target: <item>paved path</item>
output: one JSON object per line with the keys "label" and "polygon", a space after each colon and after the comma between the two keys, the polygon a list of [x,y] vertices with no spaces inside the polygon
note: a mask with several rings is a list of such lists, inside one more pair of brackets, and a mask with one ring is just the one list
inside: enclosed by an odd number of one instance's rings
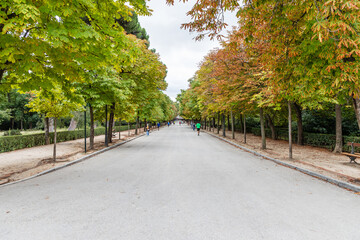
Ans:
{"label": "paved path", "polygon": [[179,240],[187,240],[288,239],[360,239],[360,196],[324,182],[246,153],[206,134],[199,136],[186,126],[172,126],[133,141],[120,147],[73,166],[27,181],[8,186],[0,187],[0,239],[70,239]]}

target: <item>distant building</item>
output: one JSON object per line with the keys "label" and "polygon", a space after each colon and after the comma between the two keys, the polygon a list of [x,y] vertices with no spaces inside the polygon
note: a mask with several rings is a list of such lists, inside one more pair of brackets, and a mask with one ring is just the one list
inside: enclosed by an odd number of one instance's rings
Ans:
{"label": "distant building", "polygon": [[178,116],[174,119],[177,120],[183,120],[185,119],[180,116]]}

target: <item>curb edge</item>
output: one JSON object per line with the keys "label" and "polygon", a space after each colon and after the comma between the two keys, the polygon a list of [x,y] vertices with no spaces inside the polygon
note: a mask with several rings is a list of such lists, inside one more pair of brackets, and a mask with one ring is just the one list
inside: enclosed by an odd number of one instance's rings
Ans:
{"label": "curb edge", "polygon": [[240,145],[221,137],[214,135],[211,133],[205,132],[211,136],[228,143],[245,151],[251,153],[255,155],[274,162],[277,164],[296,170],[300,172],[311,176],[333,184],[345,189],[350,190],[356,193],[360,193],[360,187],[354,185],[349,183],[338,180],[335,179],[303,168],[287,163],[277,159],[272,158],[252,150]]}
{"label": "curb edge", "polygon": [[46,170],[29,177],[19,180],[0,185],[0,188],[18,183],[22,182],[53,172],[72,165],[79,163],[95,156],[110,150],[117,147],[141,137],[145,135],[143,134],[140,135],[122,142],[116,144],[112,146],[108,147],[105,148],[87,155],[75,160],[69,162],[63,165]]}

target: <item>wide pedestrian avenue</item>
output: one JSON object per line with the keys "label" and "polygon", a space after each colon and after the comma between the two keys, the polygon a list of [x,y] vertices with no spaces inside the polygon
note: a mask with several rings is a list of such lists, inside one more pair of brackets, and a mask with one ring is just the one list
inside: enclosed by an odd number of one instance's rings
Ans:
{"label": "wide pedestrian avenue", "polygon": [[65,239],[184,240],[287,239],[359,239],[360,233],[359,221],[360,205],[360,196],[354,193],[243,151],[202,132],[199,137],[189,126],[176,124],[156,131],[85,161],[27,181],[0,187],[0,239],[27,239]]}

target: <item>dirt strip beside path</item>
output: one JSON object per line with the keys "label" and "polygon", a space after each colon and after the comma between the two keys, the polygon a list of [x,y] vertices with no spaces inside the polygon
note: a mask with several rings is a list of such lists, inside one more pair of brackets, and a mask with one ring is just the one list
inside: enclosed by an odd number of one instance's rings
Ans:
{"label": "dirt strip beside path", "polygon": [[[71,141],[63,142],[57,144],[57,161],[52,163],[53,148],[53,144],[22,149],[3,153],[0,154],[0,184],[11,182],[26,178],[55,167],[60,166],[94,152],[99,150],[105,148],[105,139],[104,135],[94,137],[94,150],[89,150],[90,141],[87,137],[87,153],[84,152],[84,139],[79,139]],[[108,144],[111,146],[122,141],[124,141],[135,136],[135,130],[128,130],[120,132],[121,140],[117,132],[113,138],[113,142]],[[140,132],[143,132],[142,128]]]}
{"label": "dirt strip beside path", "polygon": [[[266,156],[280,160],[306,169],[315,172],[340,180],[348,182],[356,185],[360,185],[360,164],[349,163],[349,158],[341,154],[336,154],[326,149],[316,147],[293,144],[293,160],[289,160],[288,155],[289,153],[288,142],[281,140],[274,140],[267,138],[266,141],[267,149],[263,150],[261,148],[261,137],[251,134],[247,134],[246,145],[243,140],[244,137],[242,133],[236,132],[235,139],[231,139],[232,135],[231,131],[226,131],[226,139],[234,142],[247,148],[260,153]],[[216,135],[222,136],[222,132],[218,135],[215,130]],[[215,133],[212,130],[211,133]]]}

